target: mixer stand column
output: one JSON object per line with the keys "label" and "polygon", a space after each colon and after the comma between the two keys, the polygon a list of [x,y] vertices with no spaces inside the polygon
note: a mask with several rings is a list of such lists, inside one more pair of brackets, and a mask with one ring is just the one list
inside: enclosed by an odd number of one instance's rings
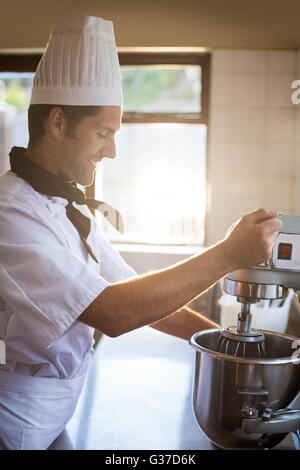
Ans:
{"label": "mixer stand column", "polygon": [[243,334],[249,334],[251,331],[251,323],[252,317],[250,313],[250,303],[246,302],[242,302],[241,305],[241,310],[238,316],[237,327],[237,332]]}

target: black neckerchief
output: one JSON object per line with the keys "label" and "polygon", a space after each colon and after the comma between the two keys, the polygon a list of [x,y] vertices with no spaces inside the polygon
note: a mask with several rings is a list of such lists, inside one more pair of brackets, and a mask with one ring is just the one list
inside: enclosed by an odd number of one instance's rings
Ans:
{"label": "black neckerchief", "polygon": [[89,218],[84,215],[77,209],[73,206],[73,202],[80,205],[86,205],[90,208],[99,210],[114,227],[119,231],[123,233],[123,222],[120,213],[105,202],[85,198],[85,195],[74,185],[65,181],[59,177],[49,172],[29,159],[26,154],[26,149],[22,147],[13,147],[9,155],[10,156],[11,170],[26,181],[38,192],[48,196],[59,197],[69,200],[66,209],[67,216],[77,230],[87,249],[92,258],[98,263],[98,261],[93,251],[87,242],[87,238],[90,232],[91,222]]}

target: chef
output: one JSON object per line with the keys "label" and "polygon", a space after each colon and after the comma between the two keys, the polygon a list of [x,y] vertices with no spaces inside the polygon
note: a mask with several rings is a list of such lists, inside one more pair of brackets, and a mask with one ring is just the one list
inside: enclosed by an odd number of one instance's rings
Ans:
{"label": "chef", "polygon": [[29,124],[29,143],[27,148],[14,147],[10,154],[11,170],[0,178],[0,338],[6,344],[6,363],[0,366],[0,449],[47,449],[64,429],[73,414],[82,389],[92,354],[94,328],[113,338],[148,324],[162,331],[186,339],[199,330],[217,326],[212,322],[185,305],[234,269],[252,266],[269,259],[276,234],[281,227],[277,212],[261,209],[243,217],[228,236],[207,251],[168,268],[138,276],[122,259],[100,231],[90,210],[91,206],[101,211],[116,228],[122,230],[121,215],[107,204],[86,199],[76,184],[87,186],[92,183],[96,166],[104,158],[116,158],[115,135],[120,129],[122,106],[120,70],[112,23],[99,17],[59,17],[52,30],[45,51],[36,71],[28,116]]}

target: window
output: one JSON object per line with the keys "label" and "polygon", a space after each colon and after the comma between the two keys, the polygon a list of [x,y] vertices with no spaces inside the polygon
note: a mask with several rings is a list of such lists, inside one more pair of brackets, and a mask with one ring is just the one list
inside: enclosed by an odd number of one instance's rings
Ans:
{"label": "window", "polygon": [[28,138],[27,111],[30,99],[34,73],[30,72],[21,73],[13,72],[0,72],[0,174],[4,173],[10,168],[9,161],[9,153],[13,145],[20,146],[27,146]]}
{"label": "window", "polygon": [[95,197],[108,202],[120,210],[123,216],[125,224],[125,232],[122,236],[107,224],[102,224],[110,241],[121,243],[178,244],[203,244],[205,233],[206,193],[206,156],[208,92],[208,72],[209,58],[208,54],[200,55],[139,54],[120,54],[123,90],[123,122],[121,131],[116,137],[117,157],[114,161],[104,160],[97,171],[95,183]]}
{"label": "window", "polygon": [[[97,216],[110,241],[119,243],[162,244],[203,244],[205,235],[206,191],[206,150],[208,111],[208,84],[209,54],[180,54],[120,53],[123,89],[123,123],[121,131],[116,137],[117,157],[114,161],[105,159],[97,171],[94,185],[86,190],[88,195],[108,202],[122,213],[125,224],[125,233],[121,235],[106,223],[101,216]],[[6,172],[9,167],[8,154],[12,145],[28,146],[27,113],[34,72],[41,56],[0,55],[0,121],[1,145],[0,173]]]}

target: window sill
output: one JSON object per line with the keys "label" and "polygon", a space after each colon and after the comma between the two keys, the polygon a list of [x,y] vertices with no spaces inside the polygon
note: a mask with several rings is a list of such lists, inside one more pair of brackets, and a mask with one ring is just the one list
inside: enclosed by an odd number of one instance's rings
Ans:
{"label": "window sill", "polygon": [[113,247],[117,250],[124,260],[130,266],[139,274],[152,271],[153,270],[162,269],[175,264],[195,254],[199,254],[205,251],[205,247],[199,245],[197,246],[189,246],[179,245],[175,246],[169,245],[152,245],[112,243]]}
{"label": "window sill", "polygon": [[186,255],[191,255],[205,251],[206,247],[199,245],[164,245],[152,244],[116,243],[112,242],[111,245],[119,252],[138,253],[163,254]]}

